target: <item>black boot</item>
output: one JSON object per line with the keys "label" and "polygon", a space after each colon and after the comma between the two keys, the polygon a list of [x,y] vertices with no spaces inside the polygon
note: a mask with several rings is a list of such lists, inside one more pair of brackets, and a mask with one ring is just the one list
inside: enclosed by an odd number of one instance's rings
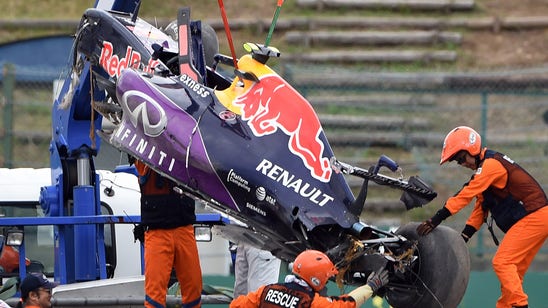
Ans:
{"label": "black boot", "polygon": [[513,308],[528,308],[528,305],[523,305],[525,306],[513,306]]}

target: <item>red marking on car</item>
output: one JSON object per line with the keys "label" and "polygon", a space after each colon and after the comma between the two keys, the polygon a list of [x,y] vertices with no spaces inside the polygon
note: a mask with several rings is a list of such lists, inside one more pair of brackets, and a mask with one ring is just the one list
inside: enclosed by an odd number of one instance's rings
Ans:
{"label": "red marking on car", "polygon": [[322,130],[321,125],[312,107],[304,97],[278,76],[274,75],[261,77],[260,82],[254,84],[247,92],[236,98],[233,104],[241,108],[242,117],[248,124],[255,136],[263,136],[273,134],[279,129],[289,136],[288,147],[291,152],[301,158],[304,164],[310,171],[313,177],[323,182],[329,182],[332,172],[328,158],[322,156],[325,146],[319,137]]}
{"label": "red marking on car", "polygon": [[116,54],[114,54],[114,47],[112,43],[104,40],[99,60],[99,63],[111,77],[119,77],[123,69],[131,67],[138,69],[143,66],[143,71],[148,73],[152,73],[155,66],[160,62],[151,58],[145,66],[141,62],[142,58],[140,53],[133,50],[132,46],[127,46],[126,50],[125,57],[121,58]]}
{"label": "red marking on car", "polygon": [[219,114],[219,117],[224,120],[234,120],[236,118],[236,114],[231,111],[227,110],[223,111],[222,110]]}

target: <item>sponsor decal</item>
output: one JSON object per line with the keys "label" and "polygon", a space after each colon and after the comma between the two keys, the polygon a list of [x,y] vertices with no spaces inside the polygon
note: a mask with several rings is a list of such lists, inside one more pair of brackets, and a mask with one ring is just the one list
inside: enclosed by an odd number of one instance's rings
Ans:
{"label": "sponsor decal", "polygon": [[297,92],[276,75],[264,76],[247,91],[233,101],[233,105],[240,108],[242,119],[246,120],[254,135],[259,137],[272,134],[280,130],[290,137],[287,146],[291,153],[299,157],[315,179],[324,182],[329,182],[332,172],[328,157],[322,157],[325,145],[319,137],[322,130],[321,125],[311,105]]}
{"label": "sponsor decal", "polygon": [[146,65],[141,63],[142,58],[140,53],[133,50],[132,46],[127,46],[126,52],[124,57],[120,58],[118,55],[114,54],[114,47],[112,43],[104,40],[99,60],[99,63],[108,74],[112,77],[119,77],[123,69],[128,68],[132,68],[139,69],[143,65],[142,70],[147,73],[152,73],[154,68],[159,64],[159,60],[153,60],[151,57]]}
{"label": "sponsor decal", "polygon": [[272,205],[273,205],[276,203],[276,199],[268,195],[264,187],[258,187],[256,190],[256,196],[257,200],[261,201],[265,201]]}
{"label": "sponsor decal", "polygon": [[121,99],[120,103],[124,111],[124,115],[128,118],[133,127],[126,126],[124,122],[119,127],[114,135],[118,141],[140,155],[140,157],[146,158],[150,161],[161,167],[167,166],[167,171],[172,171],[175,164],[175,158],[171,157],[165,152],[157,148],[153,145],[149,145],[149,141],[139,134],[136,129],[140,124],[145,135],[149,137],[156,137],[166,130],[167,124],[167,118],[164,110],[156,100],[141,91],[131,90],[125,92]]}
{"label": "sponsor decal", "polygon": [[228,174],[227,178],[227,182],[228,182],[232,183],[245,190],[248,192],[252,191],[251,190],[249,186],[249,182],[242,177],[235,173],[233,169],[231,169]]}
{"label": "sponsor decal", "polygon": [[264,188],[265,187],[258,187],[256,190],[256,196],[259,201],[263,201],[266,197],[266,192]]}
{"label": "sponsor decal", "polygon": [[246,207],[259,214],[262,216],[266,217],[266,212],[258,207],[254,205],[247,202],[246,203]]}
{"label": "sponsor decal", "polygon": [[198,95],[204,98],[210,95],[211,94],[206,88],[191,77],[184,73],[179,77],[179,80],[185,84],[190,89]]}
{"label": "sponsor decal", "polygon": [[158,102],[148,95],[137,90],[128,90],[122,95],[121,104],[124,111],[124,115],[128,117],[133,126],[136,128],[139,122],[142,124],[145,135],[153,137],[159,136],[165,129],[167,125],[167,118],[164,110]]}
{"label": "sponsor decal", "polygon": [[219,113],[219,118],[220,118],[226,121],[231,123],[235,121],[236,119],[236,114],[233,112],[229,110],[224,110]]}
{"label": "sponsor decal", "polygon": [[475,173],[476,174],[478,175],[481,174],[482,170],[481,166],[480,168],[477,169]]}
{"label": "sponsor decal", "polygon": [[335,199],[331,196],[324,193],[319,189],[306,182],[285,170],[281,167],[272,163],[272,162],[266,159],[264,159],[257,165],[256,170],[271,179],[281,184],[289,190],[314,203],[322,207]]}
{"label": "sponsor decal", "polygon": [[126,126],[122,123],[116,132],[115,136],[117,140],[128,148],[135,152],[140,154],[140,157],[145,157],[156,165],[160,167],[165,168],[169,171],[173,170],[175,166],[175,158],[170,156],[165,152],[157,148],[153,145],[149,145],[148,140],[141,137],[136,133],[135,129]]}

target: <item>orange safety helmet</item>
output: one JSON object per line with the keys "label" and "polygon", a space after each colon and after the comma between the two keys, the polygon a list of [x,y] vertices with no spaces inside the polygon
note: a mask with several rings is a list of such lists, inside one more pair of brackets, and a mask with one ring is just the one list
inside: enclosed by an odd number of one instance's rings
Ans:
{"label": "orange safety helmet", "polygon": [[465,126],[459,126],[450,131],[445,138],[441,155],[440,165],[441,165],[449,160],[456,154],[460,151],[463,150],[467,151],[470,155],[475,156],[481,153],[481,136],[473,129],[469,127]]}
{"label": "orange safety helmet", "polygon": [[337,274],[338,272],[334,265],[327,255],[322,252],[315,250],[306,250],[298,255],[293,263],[292,272],[299,277],[306,281],[315,291],[319,291],[324,288],[329,278]]}

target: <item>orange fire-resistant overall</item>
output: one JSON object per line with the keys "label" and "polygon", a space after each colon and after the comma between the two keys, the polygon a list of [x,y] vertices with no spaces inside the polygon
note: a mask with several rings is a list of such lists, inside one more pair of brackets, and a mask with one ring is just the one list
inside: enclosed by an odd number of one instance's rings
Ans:
{"label": "orange fire-resistant overall", "polygon": [[175,183],[151,170],[144,164],[138,161],[135,164],[139,173],[139,181],[141,189],[141,222],[146,228],[144,244],[145,276],[145,307],[165,307],[167,290],[172,270],[174,267],[180,287],[182,299],[182,308],[201,307],[202,276],[198,252],[194,234],[194,227],[195,217],[194,202],[191,198],[178,194],[173,191]]}
{"label": "orange fire-resistant overall", "polygon": [[245,295],[241,295],[232,301],[229,308],[274,308],[278,307],[295,308],[356,308],[356,301],[350,295],[334,296],[323,296],[318,293],[300,286],[294,283],[278,283],[260,287],[258,290],[251,292]]}
{"label": "orange fire-resistant overall", "polygon": [[[498,226],[506,233],[498,248],[492,262],[494,270],[501,284],[501,295],[496,304],[496,308],[508,308],[528,305],[528,297],[524,292],[522,284],[526,272],[535,256],[548,237],[548,200],[542,188],[531,175],[505,155],[484,149],[480,155],[480,165],[471,179],[455,196],[447,200],[445,207],[451,214],[455,214],[476,198],[475,206],[466,224],[465,230],[477,231],[486,220],[488,213],[491,212]],[[500,214],[501,211],[505,211],[509,205],[513,205],[510,213]],[[487,196],[495,201],[486,206]]]}

